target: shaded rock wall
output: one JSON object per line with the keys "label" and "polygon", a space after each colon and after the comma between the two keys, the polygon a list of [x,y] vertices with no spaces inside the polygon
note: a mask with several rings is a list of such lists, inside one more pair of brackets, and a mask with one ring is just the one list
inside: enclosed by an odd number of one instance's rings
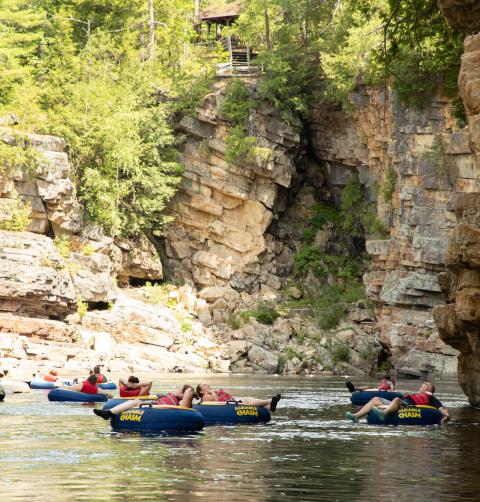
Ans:
{"label": "shaded rock wall", "polygon": [[[415,374],[420,370],[453,373],[456,368],[456,351],[441,341],[433,321],[432,307],[447,302],[436,276],[445,269],[445,256],[448,238],[454,229],[453,198],[456,179],[465,190],[474,190],[477,185],[472,156],[466,131],[455,131],[448,100],[438,97],[423,111],[412,111],[398,104],[390,94],[385,98],[381,90],[362,87],[351,97],[352,111],[348,116],[339,110],[329,109],[322,105],[314,108],[311,119],[312,141],[316,154],[325,164],[332,193],[338,194],[347,181],[350,172],[357,171],[368,197],[377,204],[379,217],[391,233],[387,240],[366,240],[366,250],[372,257],[371,272],[364,277],[368,295],[374,302],[383,342],[391,349],[393,363],[398,371]],[[391,200],[386,200],[382,195],[389,169],[395,171],[395,185]]]}
{"label": "shaded rock wall", "polygon": [[[279,195],[282,189],[290,187],[295,173],[294,161],[300,146],[300,135],[281,120],[275,110],[265,103],[259,103],[249,118],[249,135],[255,137],[258,145],[269,150],[271,155],[248,162],[238,158],[232,166],[225,161],[226,141],[230,124],[221,117],[219,110],[225,97],[225,83],[219,82],[214,93],[207,95],[195,118],[187,117],[182,120],[179,129],[187,135],[182,152],[185,169],[182,185],[172,204],[175,218],[166,235],[166,250],[174,277],[179,280],[198,287],[230,285],[238,290],[256,291],[261,287],[277,289],[281,287],[281,276],[292,262],[291,254],[266,231],[281,210],[285,209],[284,201]],[[277,256],[279,260],[281,272],[277,274]],[[250,82],[250,88],[255,94],[255,83]]]}
{"label": "shaded rock wall", "polygon": [[453,28],[466,31],[478,31],[480,24],[480,2],[477,0],[438,0],[438,3],[449,23]]}
{"label": "shaded rock wall", "polygon": [[[480,406],[480,184],[479,164],[480,154],[480,34],[465,38],[465,51],[463,56],[459,78],[460,90],[468,116],[470,145],[474,154],[472,171],[476,182],[471,191],[460,186],[454,200],[453,207],[456,217],[456,225],[449,242],[446,259],[449,271],[440,277],[442,286],[449,297],[450,304],[435,308],[435,319],[443,340],[460,351],[458,370],[459,382],[473,405]],[[480,20],[475,26],[480,29]]]}

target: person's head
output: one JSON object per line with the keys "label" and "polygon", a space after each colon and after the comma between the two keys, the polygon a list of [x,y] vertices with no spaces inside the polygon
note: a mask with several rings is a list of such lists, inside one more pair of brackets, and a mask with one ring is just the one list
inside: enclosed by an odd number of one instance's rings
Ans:
{"label": "person's head", "polygon": [[133,375],[131,375],[130,377],[129,375],[128,382],[134,384],[138,384],[139,382],[139,378]]}
{"label": "person's head", "polygon": [[211,386],[207,384],[199,384],[196,389],[196,393],[200,398],[204,398],[202,397],[211,390]]}
{"label": "person's head", "polygon": [[420,392],[429,392],[433,394],[435,391],[435,385],[432,383],[428,381],[424,381],[421,385],[419,389]]}
{"label": "person's head", "polygon": [[93,373],[97,375],[100,374],[101,370],[100,366],[98,365],[96,365],[93,370]]}
{"label": "person's head", "polygon": [[95,374],[91,374],[87,379],[88,382],[93,385],[96,385],[97,381],[97,376]]}
{"label": "person's head", "polygon": [[49,375],[50,374],[54,376],[58,376],[58,372],[54,369],[50,369],[49,371]]}
{"label": "person's head", "polygon": [[192,391],[193,395],[194,398],[198,398],[198,394],[196,393],[194,389],[191,385],[185,384],[181,389],[181,394],[182,396],[185,395],[185,392],[190,389]]}

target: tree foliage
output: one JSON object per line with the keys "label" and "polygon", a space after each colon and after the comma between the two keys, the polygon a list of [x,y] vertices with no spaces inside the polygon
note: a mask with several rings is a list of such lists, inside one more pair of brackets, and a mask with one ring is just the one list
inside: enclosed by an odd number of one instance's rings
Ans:
{"label": "tree foliage", "polygon": [[13,69],[8,75],[10,86],[3,86],[3,112],[15,113],[20,122],[18,128],[59,135],[67,139],[79,194],[89,219],[98,223],[111,235],[130,235],[142,232],[159,233],[166,219],[165,205],[175,192],[182,169],[177,157],[174,130],[176,113],[190,110],[205,92],[212,75],[213,63],[202,58],[202,49],[193,45],[192,5],[188,0],[155,0],[155,46],[152,59],[148,50],[148,0],[70,0],[63,2],[56,0],[39,0],[28,3],[17,0],[10,0],[0,6],[0,21],[3,34],[0,55]]}
{"label": "tree foliage", "polygon": [[[58,134],[66,138],[71,153],[75,180],[88,217],[101,224],[111,235],[159,232],[165,219],[165,206],[178,184],[181,167],[176,156],[175,122],[180,115],[192,112],[209,87],[218,51],[197,45],[193,22],[194,1],[190,0],[5,0],[0,5],[0,113],[15,113],[21,130]],[[313,100],[323,99],[348,104],[349,94],[360,83],[392,85],[398,97],[409,106],[424,106],[439,86],[459,104],[457,81],[462,36],[449,27],[434,0],[244,0],[244,9],[236,25],[224,31],[240,34],[258,54],[258,62],[263,68],[263,77],[253,93],[236,81],[230,88],[221,112],[231,125],[227,160],[267,158],[272,153],[257,145],[248,133],[247,118],[257,99],[268,99],[292,125],[299,125],[298,118],[307,119]],[[15,159],[5,159],[5,148],[0,148],[0,156],[11,166]],[[229,3],[225,0],[204,1],[200,5]],[[149,17],[149,5],[153,2],[154,20]]]}
{"label": "tree foliage", "polygon": [[260,60],[266,71],[261,86],[262,93],[276,105],[305,116],[312,98],[322,97],[348,106],[348,96],[359,82],[380,85],[392,84],[400,100],[409,106],[420,107],[426,104],[439,87],[459,104],[457,79],[464,36],[450,28],[438,7],[436,0],[291,0],[246,0],[247,8],[240,18],[241,33],[260,53]]}

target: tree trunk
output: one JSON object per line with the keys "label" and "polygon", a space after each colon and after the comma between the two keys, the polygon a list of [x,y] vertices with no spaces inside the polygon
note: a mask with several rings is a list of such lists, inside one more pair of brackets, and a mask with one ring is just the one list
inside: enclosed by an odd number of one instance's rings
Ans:
{"label": "tree trunk", "polygon": [[200,18],[200,0],[194,0],[194,24],[196,28],[197,32],[198,31]]}
{"label": "tree trunk", "polygon": [[155,57],[155,28],[154,7],[153,0],[148,0],[149,12],[149,30],[148,53],[148,59],[151,60]]}
{"label": "tree trunk", "polygon": [[271,50],[270,34],[269,19],[268,10],[266,7],[264,11],[265,23],[265,35],[266,45],[267,49]]}

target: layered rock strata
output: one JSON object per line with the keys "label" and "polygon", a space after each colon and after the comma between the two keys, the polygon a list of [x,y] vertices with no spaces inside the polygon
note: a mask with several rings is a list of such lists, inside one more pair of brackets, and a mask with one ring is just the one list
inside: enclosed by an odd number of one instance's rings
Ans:
{"label": "layered rock strata", "polygon": [[[0,219],[8,219],[14,201],[28,203],[31,210],[27,233],[9,232],[0,231],[0,311],[35,317],[62,319],[76,310],[78,301],[93,303],[107,303],[115,299],[117,294],[116,279],[127,284],[133,278],[143,280],[157,280],[163,277],[161,261],[153,245],[145,238],[133,240],[107,238],[98,226],[85,224],[74,186],[71,180],[71,171],[65,143],[61,138],[31,134],[25,137],[38,153],[36,172],[31,173],[31,167],[20,166],[13,169],[8,165],[0,167]],[[0,141],[13,147],[18,143],[18,133],[7,127],[0,127]]]}
{"label": "layered rock strata", "polygon": [[[474,162],[471,171],[476,183],[467,191],[464,186],[459,186],[453,205],[456,217],[456,226],[449,242],[446,259],[449,271],[441,276],[441,284],[449,298],[450,304],[435,308],[435,319],[443,340],[460,351],[458,370],[459,381],[471,404],[480,407],[480,223],[480,84],[480,35],[466,37],[459,79],[460,90],[468,117],[470,140],[470,145],[474,153]],[[480,29],[480,20],[475,26]]]}
{"label": "layered rock strata", "polygon": [[[205,328],[193,317],[198,308],[202,308],[205,303],[187,290],[176,294],[178,302],[171,298],[175,308],[149,304],[127,290],[120,293],[116,302],[110,310],[90,312],[81,317],[77,314],[67,317],[67,322],[54,320],[38,319],[0,313],[0,371],[16,378],[30,380],[33,374],[41,374],[51,367],[58,368],[65,375],[85,376],[94,364],[103,364],[106,370],[116,373],[146,372],[150,371],[165,372],[187,372],[202,373],[208,371],[229,371],[228,347],[218,343],[211,331]],[[184,301],[185,296],[191,300]]]}
{"label": "layered rock strata", "polygon": [[[281,285],[276,265],[276,256],[282,260],[283,244],[277,241],[267,231],[272,221],[285,207],[279,193],[290,186],[295,173],[294,160],[300,145],[300,137],[292,128],[280,120],[278,113],[266,103],[259,103],[249,116],[249,136],[254,137],[258,146],[267,154],[250,161],[240,158],[230,165],[225,161],[226,141],[231,126],[220,114],[221,104],[225,97],[225,85],[219,82],[215,92],[207,95],[195,118],[185,117],[179,127],[187,136],[182,152],[185,169],[182,185],[172,204],[176,222],[168,229],[166,239],[166,250],[175,279],[200,287],[229,285],[238,290],[256,291],[261,287],[279,289]],[[251,90],[255,93],[254,84],[250,84]]]}
{"label": "layered rock strata", "polygon": [[464,31],[478,31],[480,24],[480,3],[476,0],[438,0],[438,3],[449,23],[453,28]]}
{"label": "layered rock strata", "polygon": [[[444,270],[447,242],[454,229],[453,197],[456,180],[466,190],[474,190],[477,184],[472,154],[465,130],[456,130],[448,100],[438,97],[423,111],[409,110],[397,103],[391,94],[385,96],[381,90],[360,86],[360,90],[351,96],[352,112],[348,117],[340,110],[330,110],[321,105],[313,111],[311,123],[313,145],[318,158],[325,162],[329,181],[334,198],[347,182],[350,172],[357,172],[370,200],[377,204],[379,217],[389,230],[389,238],[384,240],[366,240],[366,250],[373,258],[371,270],[364,278],[368,295],[374,301],[383,343],[390,347],[393,363],[397,371],[408,374],[418,374],[419,370],[455,373],[457,351],[441,342],[433,320],[432,307],[447,302],[438,281],[438,274]],[[382,196],[390,182],[390,197]]]}

